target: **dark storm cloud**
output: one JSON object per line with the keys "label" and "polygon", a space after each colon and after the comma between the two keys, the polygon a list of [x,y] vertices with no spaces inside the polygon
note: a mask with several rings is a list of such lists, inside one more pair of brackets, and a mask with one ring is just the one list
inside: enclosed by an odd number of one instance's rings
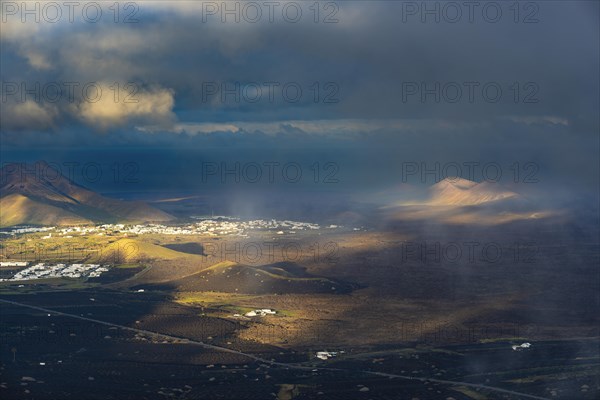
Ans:
{"label": "dark storm cloud", "polygon": [[[206,3],[178,2],[174,5],[154,2],[139,2],[138,23],[116,23],[108,16],[97,23],[21,23],[17,15],[4,15],[2,82],[69,82],[136,83],[142,105],[120,105],[111,110],[108,104],[87,105],[78,90],[74,105],[63,99],[56,104],[41,104],[41,110],[29,107],[29,114],[44,115],[48,128],[62,129],[68,115],[86,126],[130,127],[129,114],[142,126],[146,118],[168,124],[177,119],[195,122],[254,120],[267,121],[360,118],[427,118],[479,120],[495,116],[550,117],[567,121],[569,126],[581,131],[597,129],[598,85],[598,34],[597,5],[592,2],[539,2],[535,17],[538,23],[514,23],[514,11],[501,4],[502,17],[495,24],[485,19],[481,6],[473,9],[472,23],[464,6],[458,23],[447,22],[451,11],[440,12],[440,22],[436,24],[434,15],[407,14],[413,3],[420,8],[421,2],[338,2],[337,23],[315,23],[307,5],[302,6],[303,18],[297,23],[290,23],[276,13],[272,24],[264,17],[258,23],[234,22],[235,16],[206,15]],[[6,112],[4,130],[23,126]],[[9,96],[4,108],[13,110],[16,96]],[[437,94],[423,94],[423,89],[434,89]],[[43,126],[37,117],[34,128]],[[525,19],[524,9],[518,19]],[[302,96],[295,95],[299,86]]]}
{"label": "dark storm cloud", "polygon": [[[115,22],[106,9],[103,19],[94,24],[76,18],[74,22],[45,23],[21,22],[20,16],[4,11],[2,29],[2,137],[3,151],[17,151],[41,146],[61,149],[95,147],[122,149],[137,147],[159,148],[165,159],[182,148],[199,149],[224,146],[239,148],[303,148],[356,149],[339,156],[352,161],[359,153],[366,164],[378,160],[383,149],[388,165],[395,159],[535,159],[573,176],[597,176],[581,170],[579,163],[596,164],[599,102],[598,63],[598,2],[531,2],[538,7],[532,10],[522,5],[517,16],[507,3],[481,2],[471,16],[463,5],[459,22],[448,22],[454,14],[421,15],[419,6],[447,10],[444,2],[337,2],[338,10],[321,8],[317,24],[308,3],[300,3],[304,16],[295,24],[276,13],[272,23],[265,13],[259,23],[235,22],[232,16],[206,15],[206,6],[219,3],[182,1],[174,2],[137,2],[136,23]],[[71,99],[64,94],[55,102],[29,94],[24,102],[10,85],[24,83],[28,86],[80,82]],[[80,88],[90,82],[103,89],[102,100],[94,102],[85,99]],[[482,12],[487,3],[501,8],[502,16],[495,22]],[[369,181],[394,180],[389,165]],[[334,10],[337,23],[321,23]],[[560,149],[569,148],[577,156],[566,156]],[[131,93],[138,102],[124,102]],[[120,101],[113,99],[116,82]]]}

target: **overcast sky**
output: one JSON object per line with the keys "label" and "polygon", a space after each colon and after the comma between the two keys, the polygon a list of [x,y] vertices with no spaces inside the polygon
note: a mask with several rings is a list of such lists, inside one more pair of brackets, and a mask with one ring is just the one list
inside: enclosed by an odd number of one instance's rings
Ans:
{"label": "overcast sky", "polygon": [[359,160],[366,181],[398,182],[395,169],[400,161],[480,161],[509,165],[514,161],[539,163],[546,175],[594,186],[598,180],[599,84],[599,7],[597,1],[553,1],[521,2],[516,9],[511,2],[422,2],[360,1],[315,2],[210,2],[190,1],[121,3],[117,11],[112,2],[79,3],[71,10],[61,2],[54,8],[31,2],[28,15],[20,2],[2,1],[1,50],[2,111],[1,138],[3,161],[44,157],[55,161],[72,160],[95,151],[119,153],[118,157],[147,163],[148,154],[177,170],[183,160],[217,154],[208,149],[221,148],[232,159],[264,161],[276,153],[285,160],[292,148],[297,159],[348,164],[347,173],[357,174]]}

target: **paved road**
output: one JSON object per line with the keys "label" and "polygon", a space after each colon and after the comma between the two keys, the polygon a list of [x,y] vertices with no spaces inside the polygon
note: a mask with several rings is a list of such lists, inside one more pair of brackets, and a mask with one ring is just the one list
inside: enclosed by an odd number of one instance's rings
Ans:
{"label": "paved road", "polygon": [[[0,302],[16,306],[24,307],[55,315],[59,315],[91,322],[111,327],[115,327],[161,339],[177,340],[187,344],[196,345],[211,350],[239,355],[260,362],[289,369],[301,370],[342,371],[342,369],[324,367],[318,368],[292,363],[282,363],[264,359],[254,355],[194,340],[136,328],[72,314],[62,312],[32,305],[25,304],[8,300],[0,299]],[[523,398],[541,400],[550,400],[546,398],[535,396],[495,387],[467,382],[453,381],[402,375],[390,374],[381,372],[369,371],[357,371],[366,374],[394,378],[425,382],[434,382],[443,384],[464,386],[478,389],[482,389],[499,393],[509,394]]]}

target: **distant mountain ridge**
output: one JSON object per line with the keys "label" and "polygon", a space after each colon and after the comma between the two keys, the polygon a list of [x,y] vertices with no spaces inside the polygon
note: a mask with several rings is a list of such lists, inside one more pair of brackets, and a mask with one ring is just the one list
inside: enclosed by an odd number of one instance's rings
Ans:
{"label": "distant mountain ridge", "polygon": [[533,201],[530,197],[511,191],[501,184],[492,182],[476,182],[460,178],[447,179],[447,178],[427,188],[419,198],[408,202],[396,203],[383,209],[389,214],[391,219],[405,221],[432,221],[453,224],[463,224],[494,225],[526,220],[535,220],[562,216],[560,211],[540,207],[539,202]]}
{"label": "distant mountain ridge", "polygon": [[505,189],[499,184],[491,182],[483,182],[479,183],[461,178],[447,178],[432,186],[429,190],[429,197],[426,204],[433,205],[455,206],[476,205],[501,200],[521,197],[516,193],[512,192]]}
{"label": "distant mountain ridge", "polygon": [[[76,183],[59,173],[53,174],[28,174],[14,173],[16,169],[14,165],[9,164],[0,169],[0,226],[4,227],[23,224],[50,225],[87,224],[101,222],[126,222],[130,223],[149,222],[162,222],[174,219],[174,217],[141,201],[124,201],[103,196]],[[47,163],[41,161],[35,164],[36,171],[51,168]]]}

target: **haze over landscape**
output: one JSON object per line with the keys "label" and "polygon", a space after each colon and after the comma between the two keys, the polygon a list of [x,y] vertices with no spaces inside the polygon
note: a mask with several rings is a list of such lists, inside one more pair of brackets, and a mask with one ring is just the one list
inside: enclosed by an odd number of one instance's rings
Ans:
{"label": "haze over landscape", "polygon": [[0,399],[400,399],[404,400],[597,399],[600,395],[600,77],[600,7],[597,1],[508,2],[376,1],[254,2],[250,1],[18,2],[0,0]]}

